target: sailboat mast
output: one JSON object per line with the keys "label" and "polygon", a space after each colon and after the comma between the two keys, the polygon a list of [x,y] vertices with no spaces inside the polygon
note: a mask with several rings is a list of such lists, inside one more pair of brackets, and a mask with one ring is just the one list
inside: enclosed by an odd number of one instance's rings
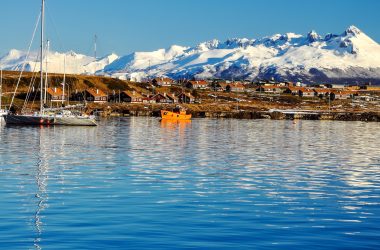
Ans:
{"label": "sailboat mast", "polygon": [[65,100],[65,89],[66,73],[66,53],[64,56],[64,70],[63,81],[62,86],[63,84],[63,92],[62,101],[62,105],[64,104]]}
{"label": "sailboat mast", "polygon": [[41,35],[40,54],[40,111],[42,115],[43,113],[43,96],[44,98],[43,87],[44,83],[43,78],[43,59],[44,33],[44,8],[45,0],[42,0],[41,13]]}
{"label": "sailboat mast", "polygon": [[49,49],[50,43],[48,39],[47,41],[46,47],[45,64],[46,64],[45,69],[45,79],[44,96],[44,104],[48,103],[47,102],[47,96],[48,80],[48,59]]}

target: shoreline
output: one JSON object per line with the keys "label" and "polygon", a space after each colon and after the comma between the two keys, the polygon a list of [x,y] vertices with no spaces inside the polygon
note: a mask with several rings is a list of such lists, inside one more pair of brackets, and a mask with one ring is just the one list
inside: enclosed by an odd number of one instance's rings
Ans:
{"label": "shoreline", "polygon": [[[284,109],[261,110],[253,108],[250,110],[241,109],[229,110],[218,109],[217,106],[212,110],[208,105],[208,109],[202,109],[202,107],[193,108],[188,105],[183,105],[192,116],[194,118],[244,119],[261,119],[284,120],[322,120],[347,121],[380,122],[380,111],[364,111],[324,110],[310,110]],[[155,117],[160,117],[160,109],[172,109],[175,105],[140,104],[118,105],[97,105],[91,104],[87,109],[88,112],[95,112],[102,117],[144,116]]]}

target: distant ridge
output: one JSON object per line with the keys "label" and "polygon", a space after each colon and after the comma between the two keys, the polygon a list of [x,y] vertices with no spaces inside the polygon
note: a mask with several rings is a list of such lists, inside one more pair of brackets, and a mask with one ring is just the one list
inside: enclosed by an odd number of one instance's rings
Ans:
{"label": "distant ridge", "polygon": [[[370,82],[374,84],[380,84],[380,45],[355,26],[350,26],[341,34],[329,34],[322,36],[313,30],[304,36],[292,33],[279,34],[258,39],[229,39],[224,42],[213,40],[201,43],[193,47],[185,47],[174,45],[166,49],[161,49],[150,52],[137,52],[121,57],[113,54],[96,61],[91,57],[73,53],[69,54],[72,65],[66,69],[72,73],[98,74],[139,81],[150,76],[168,76],[174,78],[208,78],[241,79],[253,80],[258,79],[272,79],[287,81],[301,81],[307,83],[319,82],[338,83],[359,83]],[[21,62],[26,54],[20,51],[12,50],[0,59],[0,65],[7,69],[20,69]],[[62,54],[55,52],[51,60],[52,65],[51,69],[61,73],[59,64],[63,65]],[[28,62],[27,70],[32,70],[32,63]]]}

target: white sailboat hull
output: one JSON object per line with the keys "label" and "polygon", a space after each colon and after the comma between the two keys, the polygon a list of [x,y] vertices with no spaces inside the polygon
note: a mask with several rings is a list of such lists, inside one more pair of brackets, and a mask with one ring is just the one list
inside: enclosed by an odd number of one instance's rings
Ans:
{"label": "white sailboat hull", "polygon": [[29,115],[14,115],[11,114],[3,116],[7,125],[55,125],[78,126],[96,126],[97,124],[95,118],[91,117],[71,116],[66,117],[54,116]]}

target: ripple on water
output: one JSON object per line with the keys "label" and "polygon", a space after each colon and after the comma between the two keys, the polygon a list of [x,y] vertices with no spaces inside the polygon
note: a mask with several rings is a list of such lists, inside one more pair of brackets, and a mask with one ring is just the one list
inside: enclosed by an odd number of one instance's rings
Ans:
{"label": "ripple on water", "polygon": [[191,123],[161,123],[155,118],[134,118],[103,119],[97,128],[56,127],[42,128],[0,126],[0,176],[2,212],[0,218],[1,241],[4,248],[15,249],[44,248],[48,249],[119,248],[205,248],[209,249],[266,248],[302,248],[307,245],[311,249],[353,248],[379,249],[380,203],[380,168],[378,151],[380,134],[377,123],[313,121],[301,121],[294,125],[291,121],[194,119]]}

